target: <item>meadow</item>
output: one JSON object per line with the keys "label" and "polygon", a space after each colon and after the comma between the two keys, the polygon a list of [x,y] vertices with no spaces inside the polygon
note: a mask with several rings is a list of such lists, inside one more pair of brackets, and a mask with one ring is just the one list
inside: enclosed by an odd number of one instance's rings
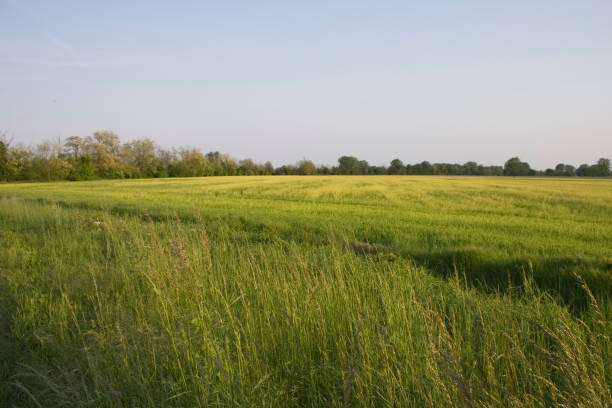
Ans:
{"label": "meadow", "polygon": [[0,185],[0,406],[168,407],[221,406],[351,406],[606,407],[612,405],[612,179],[597,179],[393,176],[256,176],[7,184]]}

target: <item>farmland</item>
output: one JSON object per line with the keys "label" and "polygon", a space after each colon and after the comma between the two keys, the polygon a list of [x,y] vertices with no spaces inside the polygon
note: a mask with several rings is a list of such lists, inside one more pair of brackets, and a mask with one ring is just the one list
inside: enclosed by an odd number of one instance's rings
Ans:
{"label": "farmland", "polygon": [[512,406],[609,406],[612,402],[612,365],[610,360],[612,325],[612,180],[600,179],[379,176],[257,176],[8,184],[0,186],[0,405],[31,406]]}

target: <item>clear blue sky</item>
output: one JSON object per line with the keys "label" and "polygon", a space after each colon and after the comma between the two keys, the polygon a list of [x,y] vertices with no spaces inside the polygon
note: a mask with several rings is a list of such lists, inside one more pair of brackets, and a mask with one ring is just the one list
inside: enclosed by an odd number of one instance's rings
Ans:
{"label": "clear blue sky", "polygon": [[182,145],[226,152],[237,158],[269,159],[276,165],[307,158],[321,164],[333,164],[341,154],[354,155],[375,164],[384,164],[396,157],[406,161],[502,163],[515,154],[540,169],[561,162],[576,164],[612,156],[612,1],[358,1],[203,1],[183,2],[0,0],[0,128],[15,140],[27,144],[74,135],[87,136],[100,129],[114,130],[124,141],[148,137],[166,147]]}

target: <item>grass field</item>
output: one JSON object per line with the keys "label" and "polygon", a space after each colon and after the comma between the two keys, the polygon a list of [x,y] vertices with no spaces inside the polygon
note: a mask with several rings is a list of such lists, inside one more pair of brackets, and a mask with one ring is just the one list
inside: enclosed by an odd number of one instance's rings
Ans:
{"label": "grass field", "polygon": [[134,180],[0,185],[0,406],[172,406],[427,406],[606,407],[612,405],[612,180],[380,176],[287,176]]}

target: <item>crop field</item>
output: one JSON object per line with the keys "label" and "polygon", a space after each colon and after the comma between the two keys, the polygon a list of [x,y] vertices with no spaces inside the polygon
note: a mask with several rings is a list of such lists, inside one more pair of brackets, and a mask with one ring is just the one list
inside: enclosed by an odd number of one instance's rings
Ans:
{"label": "crop field", "polygon": [[0,406],[167,407],[250,406],[311,406],[610,407],[612,396],[612,179],[599,179],[376,176],[262,176],[8,184],[0,185]]}

